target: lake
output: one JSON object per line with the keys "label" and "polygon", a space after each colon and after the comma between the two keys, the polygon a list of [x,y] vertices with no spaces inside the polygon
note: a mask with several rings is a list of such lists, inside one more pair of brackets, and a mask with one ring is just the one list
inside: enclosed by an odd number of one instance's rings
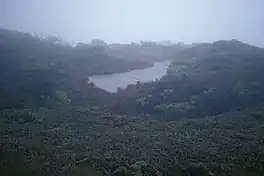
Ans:
{"label": "lake", "polygon": [[117,92],[117,88],[125,88],[129,85],[132,84],[136,84],[139,79],[141,83],[155,81],[157,78],[158,80],[165,75],[166,75],[168,66],[170,65],[170,61],[165,61],[161,62],[155,62],[153,66],[148,68],[142,69],[137,69],[127,72],[118,73],[101,75],[93,75],[88,77],[90,83],[91,81],[95,86],[108,92],[114,93]]}

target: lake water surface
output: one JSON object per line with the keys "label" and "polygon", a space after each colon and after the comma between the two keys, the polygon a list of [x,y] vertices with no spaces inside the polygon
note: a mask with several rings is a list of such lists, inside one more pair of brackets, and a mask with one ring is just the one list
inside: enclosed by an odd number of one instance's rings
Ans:
{"label": "lake water surface", "polygon": [[117,88],[125,88],[129,85],[132,84],[136,84],[139,79],[141,83],[155,81],[156,79],[160,79],[162,77],[167,74],[167,69],[170,63],[170,61],[164,61],[162,62],[155,62],[153,66],[148,68],[142,69],[137,69],[127,72],[110,74],[102,75],[95,75],[89,76],[89,82],[91,82],[97,87],[111,93],[117,92]]}

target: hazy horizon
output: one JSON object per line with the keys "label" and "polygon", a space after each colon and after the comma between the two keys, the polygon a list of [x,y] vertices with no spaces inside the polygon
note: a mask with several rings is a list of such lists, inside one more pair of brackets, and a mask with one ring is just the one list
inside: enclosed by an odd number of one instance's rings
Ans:
{"label": "hazy horizon", "polygon": [[109,1],[105,0],[98,0],[94,1],[88,0],[78,0],[74,1],[58,0],[47,0],[43,1],[37,0],[0,0],[0,27],[47,36],[57,36],[68,41],[81,42],[87,43],[94,39],[98,38],[104,40],[109,43],[122,43],[139,42],[140,40],[155,41],[160,41],[169,40],[175,42],[183,42],[187,43],[200,42],[208,42],[218,40],[223,40],[236,39],[251,44],[264,47],[264,38],[261,31],[264,27],[264,12],[261,11],[264,6],[264,1],[260,0],[234,0],[230,1],[226,0],[219,1],[203,0],[198,1],[190,0],[126,0],[113,0]]}

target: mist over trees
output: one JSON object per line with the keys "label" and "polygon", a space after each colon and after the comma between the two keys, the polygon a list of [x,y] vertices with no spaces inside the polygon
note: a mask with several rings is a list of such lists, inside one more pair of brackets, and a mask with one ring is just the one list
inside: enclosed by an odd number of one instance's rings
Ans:
{"label": "mist over trees", "polygon": [[[203,43],[188,45],[182,43],[143,41],[139,43],[123,44],[109,44],[100,39],[93,39],[90,44],[79,43],[75,46],[57,37],[40,37],[25,33],[0,28],[0,151],[1,161],[0,170],[3,175],[149,175],[157,176],[164,175],[172,176],[177,175],[207,176],[218,175],[263,175],[264,139],[264,84],[263,80],[264,70],[264,49],[234,40],[222,40],[211,43]],[[138,82],[134,85],[130,85],[125,89],[119,89],[117,93],[109,93],[96,87],[93,83],[88,83],[88,76],[96,74],[108,74],[150,67],[156,61],[171,60],[171,64],[168,68],[167,73],[162,79],[147,83]]]}

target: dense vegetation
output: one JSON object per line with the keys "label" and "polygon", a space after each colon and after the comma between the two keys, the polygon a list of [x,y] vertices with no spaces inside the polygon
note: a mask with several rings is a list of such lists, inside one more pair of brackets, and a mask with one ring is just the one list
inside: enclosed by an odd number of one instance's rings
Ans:
{"label": "dense vegetation", "polygon": [[[161,81],[152,83],[142,84],[137,91],[133,93],[133,88],[119,92],[118,96],[123,97],[123,100],[118,102],[116,106],[116,111],[125,113],[129,112],[135,115],[141,113],[155,115],[168,119],[175,119],[175,113],[179,117],[201,117],[211,115],[216,115],[223,112],[227,112],[234,109],[245,108],[263,102],[264,98],[264,86],[262,74],[264,76],[264,49],[259,48],[244,44],[238,41],[233,40],[231,41],[219,41],[212,44],[202,44],[196,47],[187,49],[175,56],[176,58],[168,70],[168,73]],[[131,96],[125,96],[129,94]]]}
{"label": "dense vegetation", "polygon": [[[94,40],[89,44],[80,44],[73,46],[55,37],[42,38],[23,33],[0,29],[0,175],[138,175],[170,176],[181,175],[201,176],[224,175],[263,175],[264,157],[264,85],[262,77],[264,73],[264,50],[235,40],[201,44],[189,47],[173,44],[162,44],[150,42],[142,42],[138,44],[107,44],[100,40]],[[159,81],[129,86],[126,90],[120,90],[114,94],[110,94],[87,83],[88,75],[127,71],[136,68],[144,68],[151,65],[154,61],[170,59],[172,63],[168,70],[168,74]]]}
{"label": "dense vegetation", "polygon": [[[144,68],[152,65],[154,61],[163,59],[159,57],[155,59],[151,56],[156,56],[164,46],[156,45],[150,45],[144,44],[139,50],[137,45],[108,45],[100,40],[94,40],[89,44],[78,43],[77,46],[72,46],[64,41],[56,37],[50,37],[44,38],[30,35],[30,34],[0,29],[0,54],[1,58],[0,63],[0,85],[2,85],[0,91],[0,97],[3,103],[0,103],[0,108],[19,107],[25,106],[32,107],[33,105],[38,107],[50,103],[49,99],[56,99],[56,90],[64,91],[71,96],[75,97],[80,92],[89,96],[91,95],[90,90],[87,94],[87,76],[95,74],[102,74],[127,71],[137,68]],[[178,45],[174,45],[166,47],[172,52],[180,51],[182,47]],[[146,57],[138,58],[143,53],[148,53]],[[91,90],[96,92],[94,94],[103,93],[100,90]],[[152,58],[151,63],[149,60]]]}

